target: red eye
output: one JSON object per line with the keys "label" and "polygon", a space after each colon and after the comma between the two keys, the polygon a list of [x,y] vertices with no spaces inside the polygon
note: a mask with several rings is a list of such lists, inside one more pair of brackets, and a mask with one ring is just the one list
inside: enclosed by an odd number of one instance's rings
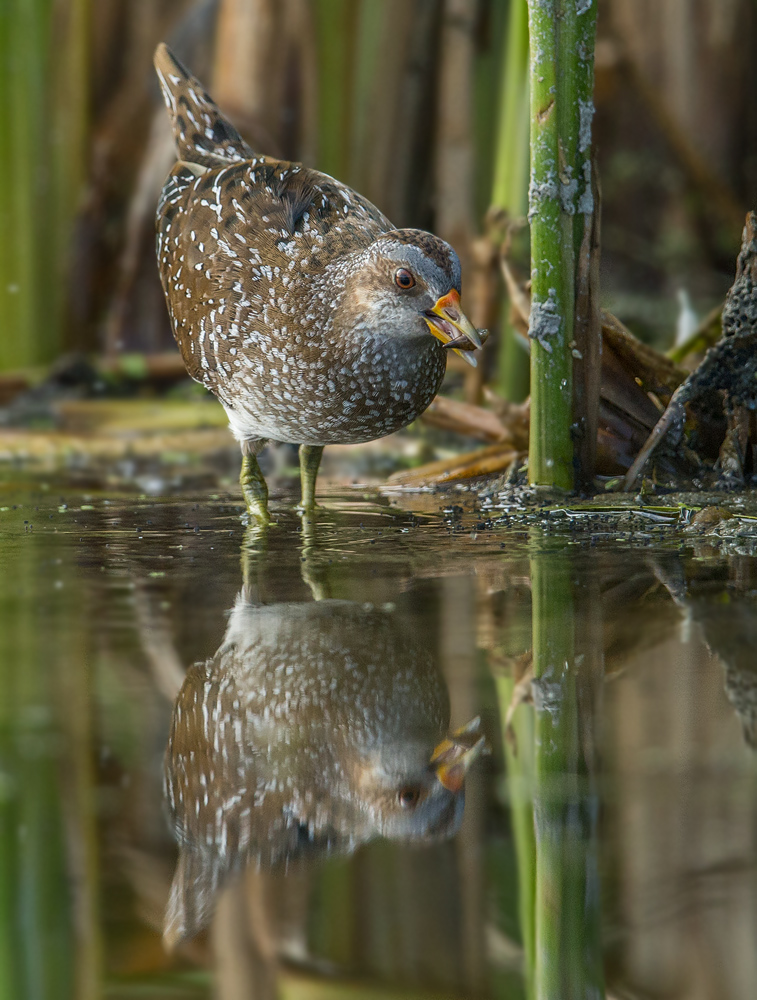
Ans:
{"label": "red eye", "polygon": [[415,279],[412,273],[406,269],[402,268],[395,273],[395,284],[402,289],[410,289],[416,284]]}
{"label": "red eye", "polygon": [[405,786],[398,793],[398,799],[401,806],[405,809],[413,808],[418,802],[420,797],[420,789],[416,786]]}

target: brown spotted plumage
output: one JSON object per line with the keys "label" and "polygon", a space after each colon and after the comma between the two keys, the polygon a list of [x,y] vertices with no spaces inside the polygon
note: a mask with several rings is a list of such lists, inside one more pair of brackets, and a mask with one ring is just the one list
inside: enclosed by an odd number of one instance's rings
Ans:
{"label": "brown spotted plumage", "polygon": [[167,178],[158,207],[157,249],[160,272],[174,333],[189,372],[220,399],[245,456],[242,481],[250,510],[267,519],[267,492],[254,457],[268,439],[303,444],[303,504],[311,505],[320,452],[324,444],[367,441],[393,432],[416,418],[430,404],[444,377],[447,343],[475,364],[470,351],[482,342],[459,308],[460,264],[452,247],[431,234],[415,230],[396,230],[377,208],[347,186],[306,166],[255,154],[222,115],[200,86],[161,44],[154,59],[174,130],[179,160]]}

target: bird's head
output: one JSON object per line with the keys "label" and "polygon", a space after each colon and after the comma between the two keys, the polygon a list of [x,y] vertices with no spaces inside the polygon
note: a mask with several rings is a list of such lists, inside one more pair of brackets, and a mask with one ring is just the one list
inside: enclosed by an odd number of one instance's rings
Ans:
{"label": "bird's head", "polygon": [[372,817],[377,832],[388,839],[419,842],[443,840],[454,835],[459,830],[464,808],[464,782],[469,767],[485,748],[485,740],[480,729],[480,719],[476,719],[447,736],[429,755],[426,742],[408,740],[382,747],[380,755],[364,762],[360,770],[359,795]]}
{"label": "bird's head", "polygon": [[458,256],[448,243],[425,231],[408,229],[392,231],[381,235],[362,254],[361,265],[353,270],[348,280],[348,306],[384,336],[413,337],[434,335],[444,349],[453,349],[475,368],[477,362],[472,352],[481,347],[487,336],[487,331],[478,331],[462,311],[460,295],[461,289],[461,271]]}

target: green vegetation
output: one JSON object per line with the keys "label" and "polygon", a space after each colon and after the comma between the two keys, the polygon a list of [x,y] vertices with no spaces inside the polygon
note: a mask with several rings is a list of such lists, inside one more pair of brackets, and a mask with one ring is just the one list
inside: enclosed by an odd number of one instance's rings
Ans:
{"label": "green vegetation", "polygon": [[11,0],[0,7],[0,92],[3,96],[3,113],[0,117],[0,242],[0,371],[52,361],[63,348],[64,299],[69,276],[71,227],[81,198],[85,161],[88,90],[87,69],[89,58],[89,0],[70,0],[54,5],[48,0]]}
{"label": "green vegetation", "polygon": [[41,569],[39,558],[18,559],[13,577],[3,573],[0,591],[0,682],[4,694],[0,702],[0,997],[37,998],[41,1000],[64,1000],[72,995],[74,972],[70,885],[66,851],[66,809],[62,800],[60,778],[66,762],[59,758],[58,727],[50,701],[55,681],[48,630],[40,630],[38,616],[25,596],[30,588],[39,588],[44,577],[50,587],[49,578]]}
{"label": "green vegetation", "polygon": [[591,132],[594,36],[596,29],[596,0],[568,0],[564,3],[529,0],[531,115],[531,175],[529,217],[531,222],[532,292],[531,321],[531,422],[529,456],[529,477],[532,484],[571,489],[574,483],[571,426],[573,418],[573,337],[577,262],[587,213],[591,214]]}
{"label": "green vegetation", "polygon": [[520,706],[513,712],[509,730],[506,721],[516,685],[512,677],[501,675],[495,678],[506,766],[508,803],[517,863],[518,901],[518,915],[524,954],[524,968],[527,998],[533,999],[535,960],[535,907],[536,854],[533,807],[535,754],[534,713],[530,706]]}
{"label": "green vegetation", "polygon": [[[529,59],[528,10],[526,0],[511,0],[501,63],[501,84],[498,139],[495,155],[492,208],[504,210],[509,220],[516,220],[526,215],[527,205],[529,149]],[[519,402],[529,394],[528,358],[509,319],[510,304],[505,297],[500,310],[500,339],[497,361],[497,389],[502,398]]]}

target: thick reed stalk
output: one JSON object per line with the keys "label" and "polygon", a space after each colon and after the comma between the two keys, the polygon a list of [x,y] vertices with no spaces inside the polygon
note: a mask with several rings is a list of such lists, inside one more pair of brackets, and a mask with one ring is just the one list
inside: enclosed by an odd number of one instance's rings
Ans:
{"label": "thick reed stalk", "polygon": [[529,477],[532,484],[571,489],[574,483],[572,425],[573,336],[577,255],[584,229],[584,215],[591,212],[590,159],[591,89],[593,85],[593,52],[596,21],[596,0],[529,0],[531,115],[531,177],[529,195],[529,218],[531,223],[532,307],[529,334],[532,340],[531,361],[531,430],[529,456]]}
{"label": "thick reed stalk", "polygon": [[[516,219],[525,215],[527,207],[529,121],[529,62],[528,9],[526,0],[511,0],[502,61],[500,123],[497,140],[492,197],[492,206],[506,211],[509,218]],[[510,320],[510,303],[505,297],[500,308],[500,338],[497,362],[497,392],[505,399],[520,402],[528,395],[529,375],[529,361]]]}
{"label": "thick reed stalk", "polygon": [[536,840],[535,935],[534,997],[538,1000],[561,1000],[566,997],[604,997],[599,911],[599,880],[597,864],[597,801],[591,755],[587,755],[587,744],[591,744],[593,701],[584,694],[592,688],[584,674],[585,657],[576,657],[576,638],[583,623],[578,619],[572,579],[576,572],[567,552],[545,552],[541,547],[531,556],[535,725],[535,775],[534,820]]}
{"label": "thick reed stalk", "polygon": [[41,169],[43,143],[40,131],[44,120],[44,69],[47,56],[47,4],[12,0],[0,9],[0,69],[4,107],[0,120],[0,220],[3,236],[2,279],[0,283],[0,369],[27,366],[39,361],[40,300],[36,267],[40,243],[39,225],[43,179]]}
{"label": "thick reed stalk", "polygon": [[0,118],[0,276],[0,371],[47,362],[58,354],[62,345],[63,307],[69,275],[71,227],[82,189],[85,158],[89,0],[68,0],[55,4],[48,0],[8,0],[0,5],[0,92],[4,100]]}

